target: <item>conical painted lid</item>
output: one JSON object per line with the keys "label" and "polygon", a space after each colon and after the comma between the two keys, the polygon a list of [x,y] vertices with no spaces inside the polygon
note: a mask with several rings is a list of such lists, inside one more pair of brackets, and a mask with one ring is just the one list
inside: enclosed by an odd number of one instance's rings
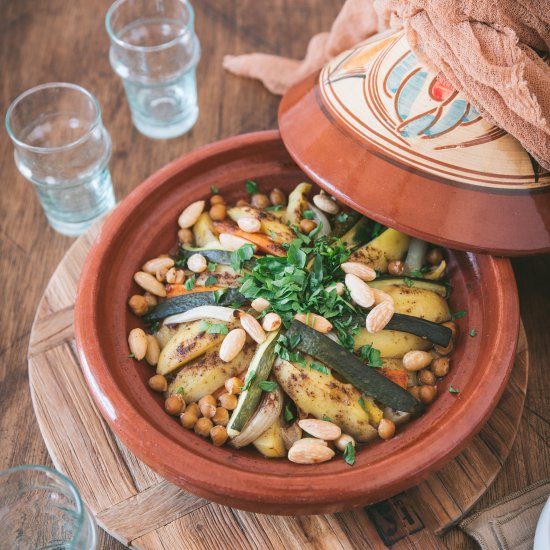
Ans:
{"label": "conical painted lid", "polygon": [[474,107],[447,83],[420,63],[402,33],[386,33],[369,40],[329,62],[322,70],[291,89],[283,98],[279,113],[279,125],[284,142],[290,153],[305,172],[330,193],[375,220],[426,240],[454,248],[504,255],[527,255],[550,251],[550,174],[539,166],[516,139],[480,116]]}

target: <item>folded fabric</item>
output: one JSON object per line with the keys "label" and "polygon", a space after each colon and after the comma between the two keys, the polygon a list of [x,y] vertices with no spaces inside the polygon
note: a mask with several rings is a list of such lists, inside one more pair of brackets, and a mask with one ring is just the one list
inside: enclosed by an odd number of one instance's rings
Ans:
{"label": "folded fabric", "polygon": [[484,117],[516,137],[541,165],[550,170],[550,68],[545,59],[550,49],[550,11],[547,0],[411,0],[347,0],[329,32],[316,35],[310,40],[305,59],[300,61],[260,53],[224,57],[224,67],[235,74],[260,79],[269,90],[281,95],[293,84],[320,67],[329,59],[388,26],[402,26],[412,48],[420,59],[436,72],[440,71],[455,88],[463,93]]}

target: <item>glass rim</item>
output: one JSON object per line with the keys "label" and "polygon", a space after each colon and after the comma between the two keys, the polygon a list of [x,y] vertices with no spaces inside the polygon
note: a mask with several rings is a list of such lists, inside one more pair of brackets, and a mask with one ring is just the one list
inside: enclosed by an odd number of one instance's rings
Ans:
{"label": "glass rim", "polygon": [[114,13],[120,6],[129,0],[116,0],[109,8],[105,17],[105,26],[110,39],[112,41],[123,48],[138,52],[152,52],[161,51],[169,48],[176,44],[181,37],[194,25],[194,10],[191,4],[186,0],[174,0],[183,5],[188,9],[189,19],[183,30],[175,37],[164,43],[151,46],[142,46],[131,44],[117,37],[112,28],[111,24],[111,20]]}
{"label": "glass rim", "polygon": [[78,522],[77,528],[69,544],[70,544],[69,548],[74,548],[74,544],[78,541],[83,529],[85,518],[85,510],[84,503],[80,494],[73,482],[66,476],[57,470],[43,465],[35,464],[28,465],[21,465],[10,468],[4,470],[0,470],[0,479],[3,477],[14,473],[28,471],[43,472],[57,478],[61,481],[68,487],[77,506]]}
{"label": "glass rim", "polygon": [[[41,153],[46,153],[60,151],[74,147],[85,141],[101,122],[101,109],[97,98],[90,92],[81,86],[76,84],[64,82],[52,82],[38,85],[30,88],[22,93],[13,100],[6,111],[5,120],[5,125],[9,136],[14,143],[20,147],[29,151]],[[25,99],[31,95],[50,88],[69,88],[85,95],[90,99],[95,109],[95,118],[84,134],[77,139],[60,146],[50,147],[43,147],[27,144],[16,136],[10,123],[11,116],[15,108]]]}

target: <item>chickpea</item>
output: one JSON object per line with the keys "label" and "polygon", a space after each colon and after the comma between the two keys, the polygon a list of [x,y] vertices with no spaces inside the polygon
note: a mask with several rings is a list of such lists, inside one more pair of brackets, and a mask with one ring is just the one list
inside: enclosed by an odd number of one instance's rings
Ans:
{"label": "chickpea", "polygon": [[191,244],[193,241],[193,233],[190,229],[186,228],[184,229],[180,229],[178,232],[178,237],[179,241],[183,244]]}
{"label": "chickpea", "polygon": [[223,445],[227,441],[228,437],[227,431],[225,427],[220,425],[217,425],[210,429],[210,436],[214,445],[219,447]]}
{"label": "chickpea", "polygon": [[209,212],[211,218],[215,221],[221,221],[225,219],[226,217],[226,208],[224,204],[216,204],[211,207],[211,208]]}
{"label": "chickpea", "polygon": [[432,355],[428,352],[417,350],[406,352],[403,358],[403,364],[404,368],[408,371],[417,371],[422,369],[426,367],[431,363],[432,359]]}
{"label": "chickpea", "polygon": [[203,404],[207,404],[211,405],[216,406],[216,399],[211,395],[205,395],[199,399],[198,404],[199,410]]}
{"label": "chickpea", "polygon": [[449,371],[450,365],[450,361],[448,357],[439,357],[433,361],[432,366],[431,364],[431,369],[433,373],[436,377],[443,377],[447,375]]}
{"label": "chickpea", "polygon": [[443,323],[442,322],[442,326],[444,326],[450,329],[452,333],[452,336],[451,336],[453,340],[455,339],[457,335],[458,329],[457,325],[455,323],[451,321]]}
{"label": "chickpea", "polygon": [[261,193],[257,193],[251,196],[251,204],[255,207],[260,209],[264,209],[270,205],[270,200],[268,196],[267,198],[267,195]]}
{"label": "chickpea", "polygon": [[180,417],[180,421],[183,427],[187,429],[192,429],[195,425],[198,419],[198,417],[195,413],[194,411],[185,411]]}
{"label": "chickpea", "polygon": [[236,394],[236,395],[241,393],[241,389],[244,384],[242,380],[238,377],[234,377],[227,380],[226,380],[225,384],[225,388],[229,394]]}
{"label": "chickpea", "polygon": [[343,434],[334,441],[335,448],[336,447],[340,452],[344,452],[348,444],[351,443],[354,448],[356,445],[355,441],[353,437],[347,434]]}
{"label": "chickpea", "polygon": [[220,194],[216,194],[211,196],[210,201],[211,206],[213,206],[217,204],[220,204],[225,205],[225,199]]}
{"label": "chickpea", "polygon": [[162,375],[158,374],[153,376],[148,380],[148,384],[151,389],[156,392],[163,392],[167,390],[168,386],[167,379]]}
{"label": "chickpea", "polygon": [[167,413],[171,415],[175,416],[179,415],[184,412],[185,408],[185,401],[178,395],[172,395],[165,400],[164,406]]}
{"label": "chickpea", "polygon": [[194,426],[194,431],[199,435],[205,438],[209,436],[210,431],[213,427],[213,422],[208,418],[201,417],[197,420]]}
{"label": "chickpea", "polygon": [[237,207],[248,206],[249,204],[247,200],[243,199],[239,199],[236,203],[236,205]]}
{"label": "chickpea", "polygon": [[310,233],[317,227],[317,223],[313,220],[309,219],[302,219],[299,224],[299,228],[300,232],[306,235]]}
{"label": "chickpea", "polygon": [[228,410],[233,410],[237,407],[238,397],[234,394],[225,393],[220,395],[218,399],[220,406]]}
{"label": "chickpea", "polygon": [[128,304],[133,313],[137,316],[141,316],[147,313],[149,307],[147,301],[144,296],[136,294],[129,299]]}
{"label": "chickpea", "polygon": [[409,393],[418,400],[420,400],[420,396],[419,392],[420,390],[420,386],[414,386],[409,388],[408,389]]}
{"label": "chickpea", "polygon": [[405,263],[401,260],[393,260],[389,262],[388,267],[388,272],[392,275],[396,276],[400,276],[404,274],[405,270]]}
{"label": "chickpea", "polygon": [[148,292],[145,292],[143,296],[147,303],[148,307],[153,307],[157,305],[158,301],[157,297],[152,294]]}
{"label": "chickpea", "polygon": [[287,201],[285,193],[281,190],[277,188],[275,188],[271,191],[270,195],[270,199],[272,204],[275,205],[285,205]]}
{"label": "chickpea", "polygon": [[378,434],[382,439],[387,440],[393,438],[395,434],[396,427],[394,422],[388,419],[383,418],[380,422],[378,428]]}
{"label": "chickpea", "polygon": [[436,351],[437,352],[442,355],[448,355],[453,350],[454,344],[453,340],[451,339],[447,347],[443,347],[438,345],[435,345],[434,347]]}
{"label": "chickpea", "polygon": [[193,414],[198,417],[200,417],[200,412],[199,407],[197,403],[190,403],[186,408],[185,412],[189,412]]}
{"label": "chickpea", "polygon": [[426,258],[427,261],[430,265],[435,266],[439,265],[443,259],[443,255],[440,249],[438,248],[433,248],[428,251]]}
{"label": "chickpea", "polygon": [[222,407],[217,407],[214,416],[211,418],[214,424],[217,425],[226,426],[229,420],[229,415],[228,410]]}
{"label": "chickpea", "polygon": [[431,404],[434,400],[436,396],[437,390],[436,386],[425,385],[420,387],[419,393],[420,401],[426,405]]}
{"label": "chickpea", "polygon": [[198,401],[198,407],[201,413],[204,417],[211,418],[215,415],[216,411],[216,402],[215,398],[211,395],[207,395],[203,397]]}
{"label": "chickpea", "polygon": [[427,385],[432,386],[436,383],[436,379],[435,375],[432,371],[427,369],[422,369],[418,374],[418,378],[419,382],[423,385]]}

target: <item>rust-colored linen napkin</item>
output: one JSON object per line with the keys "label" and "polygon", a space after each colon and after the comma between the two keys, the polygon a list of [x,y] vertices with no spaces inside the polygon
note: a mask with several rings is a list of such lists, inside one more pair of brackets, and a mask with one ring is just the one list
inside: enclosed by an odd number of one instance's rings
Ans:
{"label": "rust-colored linen napkin", "polygon": [[550,480],[542,480],[502,499],[492,506],[474,514],[464,519],[459,526],[479,543],[481,550],[531,550],[539,517],[544,506],[550,494]]}
{"label": "rust-colored linen napkin", "polygon": [[550,51],[550,8],[547,0],[415,0],[347,0],[329,32],[317,34],[310,40],[305,59],[300,61],[260,53],[224,57],[224,68],[238,75],[260,79],[271,92],[280,94],[309,73],[319,68],[329,59],[391,24],[392,27],[403,27],[412,48],[422,61],[436,71],[440,71],[485,117],[517,138],[544,168],[550,169],[550,67],[545,59]]}

